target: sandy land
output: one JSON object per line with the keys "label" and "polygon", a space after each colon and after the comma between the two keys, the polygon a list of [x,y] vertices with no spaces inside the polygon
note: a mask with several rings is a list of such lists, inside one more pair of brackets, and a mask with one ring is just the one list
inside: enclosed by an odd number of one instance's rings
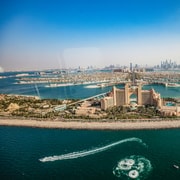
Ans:
{"label": "sandy land", "polygon": [[20,126],[27,127],[46,128],[51,128],[70,129],[89,129],[93,130],[97,129],[102,130],[116,130],[145,129],[163,129],[176,128],[180,128],[180,119],[178,120],[160,120],[149,122],[151,121],[147,121],[125,122],[84,122],[72,121],[68,122],[58,121],[51,121],[27,120],[9,119],[5,119],[1,118],[0,121],[0,125],[3,126]]}

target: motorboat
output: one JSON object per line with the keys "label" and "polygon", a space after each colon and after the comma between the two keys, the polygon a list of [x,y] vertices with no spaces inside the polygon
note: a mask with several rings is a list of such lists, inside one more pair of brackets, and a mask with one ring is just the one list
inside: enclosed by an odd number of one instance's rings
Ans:
{"label": "motorboat", "polygon": [[179,169],[179,166],[177,165],[173,165],[174,168]]}

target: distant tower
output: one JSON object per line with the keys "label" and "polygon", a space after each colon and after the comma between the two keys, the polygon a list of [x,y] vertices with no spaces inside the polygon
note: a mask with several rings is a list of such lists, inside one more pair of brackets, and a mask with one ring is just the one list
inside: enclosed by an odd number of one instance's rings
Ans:
{"label": "distant tower", "polygon": [[132,72],[133,68],[132,67],[132,63],[130,63],[130,72]]}

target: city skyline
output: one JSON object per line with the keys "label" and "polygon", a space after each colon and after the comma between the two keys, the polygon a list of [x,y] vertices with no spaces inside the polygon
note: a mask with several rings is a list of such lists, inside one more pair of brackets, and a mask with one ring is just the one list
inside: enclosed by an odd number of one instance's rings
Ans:
{"label": "city skyline", "polygon": [[138,0],[135,1],[131,0],[112,0],[96,1],[80,0],[74,1],[70,0],[52,1],[39,1],[8,0],[0,3],[0,69],[7,71],[12,70],[33,70],[66,68],[85,67],[91,66],[104,67],[113,64],[124,65],[129,66],[129,63],[154,66],[167,59],[171,59],[180,65],[180,56],[179,52],[180,46],[180,2],[175,0],[173,2],[169,0],[148,1]]}

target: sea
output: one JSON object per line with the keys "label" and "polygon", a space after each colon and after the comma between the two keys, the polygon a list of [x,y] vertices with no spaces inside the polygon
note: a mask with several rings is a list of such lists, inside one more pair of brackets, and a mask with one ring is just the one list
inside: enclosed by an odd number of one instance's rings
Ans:
{"label": "sea", "polygon": [[[53,129],[21,127],[14,127],[0,126],[0,180],[42,179],[75,180],[113,179],[128,180],[134,179],[139,180],[145,179],[150,180],[180,180],[180,129],[143,130],[73,130]],[[99,88],[92,84],[85,84],[72,86],[54,87],[47,87],[43,84],[19,84],[17,76],[20,72],[0,73],[0,93],[38,96],[41,98],[54,98],[61,99],[74,98],[80,99],[89,97],[98,94],[110,91],[112,87]],[[162,85],[153,84],[144,86],[143,89],[148,89],[153,88],[160,93],[162,97],[175,97],[180,98],[180,88],[167,88]],[[32,73],[32,75],[37,76]]]}

